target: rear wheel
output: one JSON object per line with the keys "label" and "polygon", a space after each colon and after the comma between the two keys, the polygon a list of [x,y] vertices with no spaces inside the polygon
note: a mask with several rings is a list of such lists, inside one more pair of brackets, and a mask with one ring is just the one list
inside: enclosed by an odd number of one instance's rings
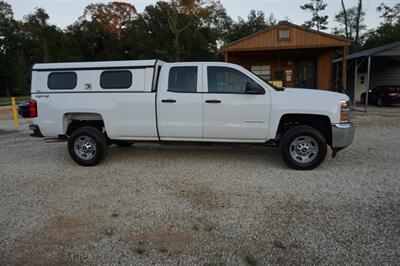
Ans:
{"label": "rear wheel", "polygon": [[75,162],[83,166],[93,166],[99,163],[105,156],[108,148],[106,136],[98,129],[94,127],[89,126],[85,126],[77,129],[72,133],[68,141],[68,150],[71,157]]}
{"label": "rear wheel", "polygon": [[281,142],[281,150],[283,158],[285,162],[290,168],[298,170],[310,170],[315,168],[321,164],[324,159],[326,155],[327,149],[327,145],[324,136],[316,129],[310,126],[300,125],[301,126],[296,126],[288,130],[284,135]]}

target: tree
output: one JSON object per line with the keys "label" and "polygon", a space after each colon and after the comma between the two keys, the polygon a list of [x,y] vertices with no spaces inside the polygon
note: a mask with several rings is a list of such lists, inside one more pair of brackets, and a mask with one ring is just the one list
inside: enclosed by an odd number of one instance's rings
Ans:
{"label": "tree", "polygon": [[83,15],[79,18],[80,22],[86,21],[90,21],[95,22],[102,26],[111,32],[117,32],[125,28],[129,23],[137,18],[138,14],[135,6],[129,3],[123,2],[114,1],[106,4],[102,3],[88,5],[84,10]]}
{"label": "tree", "polygon": [[37,62],[50,62],[50,58],[48,50],[49,25],[48,24],[49,16],[43,8],[36,8],[34,13],[24,16],[24,25],[23,29],[27,39],[29,39],[32,43],[32,49],[35,49],[36,54],[35,59],[36,57]]}
{"label": "tree", "polygon": [[225,39],[226,43],[228,43],[263,30],[271,26],[276,24],[276,20],[273,14],[271,13],[267,21],[264,12],[260,11],[251,10],[248,16],[246,21],[239,16],[237,23],[233,23]]}
{"label": "tree", "polygon": [[121,36],[129,24],[135,21],[139,16],[134,5],[123,2],[110,2],[106,4],[101,3],[95,4],[91,4],[85,7],[83,14],[75,23],[67,27],[64,36],[63,46],[65,59],[73,60],[81,60],[88,61],[121,59],[125,57],[121,41]]}
{"label": "tree", "polygon": [[353,41],[356,48],[360,46],[363,38],[362,34],[367,28],[364,22],[365,17],[365,13],[362,9],[361,12],[358,6],[356,6],[346,9],[343,4],[344,9],[339,12],[335,17],[335,21],[337,21],[341,26],[337,28],[334,28],[334,34],[339,35],[344,35],[348,39]]}
{"label": "tree", "polygon": [[384,4],[381,4],[376,10],[381,13],[381,17],[383,20],[377,29],[371,30],[367,33],[367,38],[365,44],[363,48],[367,49],[383,45],[394,42],[400,41],[400,2],[391,7]]}
{"label": "tree", "polygon": [[8,96],[12,93],[13,83],[14,78],[12,68],[10,68],[10,64],[12,64],[15,55],[16,35],[16,31],[15,22],[13,16],[13,12],[10,5],[3,1],[0,1],[0,65],[0,95],[4,95]]}
{"label": "tree", "polygon": [[344,30],[346,38],[350,38],[349,25],[348,15],[344,2],[344,0],[341,0],[342,9],[341,13],[340,13],[335,17],[336,21],[341,22],[343,25],[344,23]]}
{"label": "tree", "polygon": [[363,16],[365,13],[363,15],[362,0],[359,0],[358,3],[356,16],[355,39],[355,43],[358,44],[359,44],[360,30],[361,23]]}
{"label": "tree", "polygon": [[310,0],[310,2],[300,6],[300,8],[306,11],[310,11],[312,14],[312,18],[304,23],[304,26],[308,28],[314,28],[318,31],[325,30],[327,29],[328,21],[328,16],[326,15],[321,15],[321,12],[324,11],[327,6],[327,4],[323,2],[325,1],[323,0]]}
{"label": "tree", "polygon": [[384,19],[383,24],[387,24],[394,25],[399,24],[400,20],[400,3],[395,4],[393,7],[387,6],[386,4],[382,3],[377,7],[377,11],[381,13],[381,15],[380,17]]}

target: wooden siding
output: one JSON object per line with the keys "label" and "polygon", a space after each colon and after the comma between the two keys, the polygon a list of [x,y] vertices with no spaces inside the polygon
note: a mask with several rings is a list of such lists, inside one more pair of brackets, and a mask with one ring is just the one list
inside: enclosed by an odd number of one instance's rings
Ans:
{"label": "wooden siding", "polygon": [[332,52],[327,52],[320,54],[317,58],[317,88],[325,90],[332,89]]}
{"label": "wooden siding", "polygon": [[[222,49],[226,52],[239,51],[253,51],[285,49],[311,48],[324,47],[340,47],[347,46],[351,43],[344,39],[324,33],[309,30],[287,22],[283,22],[275,26],[227,45]],[[278,39],[278,33],[280,29],[290,29],[290,39]]]}
{"label": "wooden siding", "polygon": [[277,71],[282,71],[291,70],[293,74],[292,82],[286,82],[285,86],[290,87],[294,86],[294,80],[296,73],[296,65],[298,60],[314,58],[316,62],[316,87],[319,89],[328,90],[332,89],[332,64],[331,62],[333,55],[334,48],[320,48],[316,49],[283,50],[275,51],[260,51],[250,52],[250,51],[226,53],[228,62],[240,65],[250,70],[252,65],[271,65],[271,80],[277,79],[276,74]]}

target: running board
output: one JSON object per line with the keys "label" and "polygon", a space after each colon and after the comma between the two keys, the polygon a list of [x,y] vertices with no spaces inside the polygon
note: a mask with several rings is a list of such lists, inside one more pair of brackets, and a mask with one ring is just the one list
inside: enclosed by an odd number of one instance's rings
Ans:
{"label": "running board", "polygon": [[46,143],[52,143],[63,142],[67,141],[67,139],[64,135],[64,137],[52,138],[46,138],[44,139]]}

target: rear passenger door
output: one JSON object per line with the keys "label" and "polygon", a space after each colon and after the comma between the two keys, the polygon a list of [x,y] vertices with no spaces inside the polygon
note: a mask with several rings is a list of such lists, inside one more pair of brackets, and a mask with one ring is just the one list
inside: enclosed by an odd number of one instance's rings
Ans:
{"label": "rear passenger door", "polygon": [[202,107],[203,100],[202,89],[202,70],[200,64],[169,64],[163,67],[162,73],[160,77],[157,98],[157,106],[158,128],[161,140],[182,140],[194,141],[202,139],[203,123],[203,114]]}

